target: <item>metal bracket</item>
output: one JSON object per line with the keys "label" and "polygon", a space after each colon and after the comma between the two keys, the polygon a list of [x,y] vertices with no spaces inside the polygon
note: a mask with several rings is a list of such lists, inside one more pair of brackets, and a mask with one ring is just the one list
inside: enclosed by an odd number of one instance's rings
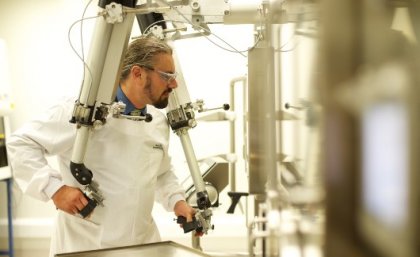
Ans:
{"label": "metal bracket", "polygon": [[113,3],[109,4],[105,7],[106,13],[105,17],[107,22],[113,24],[117,23],[121,23],[123,20],[123,8],[121,4],[119,4],[112,2]]}

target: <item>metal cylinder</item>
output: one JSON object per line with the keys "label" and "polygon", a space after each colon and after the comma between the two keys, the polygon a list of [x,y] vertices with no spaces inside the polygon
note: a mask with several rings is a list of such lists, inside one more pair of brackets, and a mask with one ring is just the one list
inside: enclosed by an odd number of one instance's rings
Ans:
{"label": "metal cylinder", "polygon": [[[267,48],[263,47],[257,47],[249,51],[248,60],[249,71],[248,78],[248,132],[248,136],[249,178],[249,192],[252,194],[265,194],[266,190],[267,176],[273,177],[273,172],[275,175],[276,165],[276,139],[275,124],[276,120],[275,115],[274,95],[273,74],[273,63],[274,49],[271,47]],[[272,180],[269,183],[275,183],[276,179]],[[263,63],[266,65],[261,65]]]}
{"label": "metal cylinder", "polygon": [[82,88],[79,98],[80,103],[86,106],[93,106],[95,103],[99,86],[106,55],[108,47],[112,32],[112,24],[107,23],[104,17],[98,17],[96,21],[95,27],[92,38],[91,47],[90,45],[89,55],[84,68],[84,76]]}

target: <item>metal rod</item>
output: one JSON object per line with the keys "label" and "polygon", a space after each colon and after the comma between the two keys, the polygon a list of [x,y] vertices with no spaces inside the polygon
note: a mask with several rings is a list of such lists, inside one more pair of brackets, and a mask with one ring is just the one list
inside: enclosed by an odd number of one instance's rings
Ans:
{"label": "metal rod", "polygon": [[189,136],[188,129],[181,129],[177,131],[177,135],[178,135],[181,141],[186,158],[195,187],[197,192],[201,192],[205,191],[205,187],[198,164],[191,141]]}
{"label": "metal rod", "polygon": [[[231,80],[230,85],[230,109],[233,113],[235,110],[235,84],[241,81],[245,92],[246,77],[244,76],[240,76],[242,77],[235,78]],[[236,152],[236,141],[235,132],[236,128],[235,124],[235,120],[231,120],[229,124],[230,124],[230,153],[233,154]],[[236,192],[236,164],[234,163],[229,162],[230,184],[230,189],[232,192]]]}

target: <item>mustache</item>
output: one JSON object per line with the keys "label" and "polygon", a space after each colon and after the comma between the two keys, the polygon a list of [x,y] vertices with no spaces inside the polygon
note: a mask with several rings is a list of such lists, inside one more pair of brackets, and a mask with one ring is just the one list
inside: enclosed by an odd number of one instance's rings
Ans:
{"label": "mustache", "polygon": [[170,88],[168,89],[165,91],[164,90],[164,94],[167,93],[169,94],[174,90]]}

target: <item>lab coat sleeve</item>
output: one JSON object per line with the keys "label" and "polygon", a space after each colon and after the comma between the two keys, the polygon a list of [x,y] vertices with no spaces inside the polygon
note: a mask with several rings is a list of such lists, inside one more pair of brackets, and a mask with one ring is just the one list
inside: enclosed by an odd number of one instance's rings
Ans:
{"label": "lab coat sleeve", "polygon": [[158,176],[157,180],[156,195],[156,200],[168,211],[174,211],[174,207],[176,203],[181,200],[185,200],[185,191],[179,183],[177,178],[172,169],[165,172]]}
{"label": "lab coat sleeve", "polygon": [[154,117],[163,119],[159,128],[162,133],[161,135],[166,143],[163,146],[164,154],[162,162],[160,166],[157,178],[155,200],[161,204],[167,211],[174,211],[174,207],[176,203],[181,200],[185,200],[185,191],[179,182],[177,177],[174,172],[174,168],[171,163],[171,158],[168,153],[169,141],[169,127],[164,116],[160,115],[154,114]]}
{"label": "lab coat sleeve", "polygon": [[26,124],[21,128],[13,133],[7,140],[7,149],[14,178],[17,183],[24,193],[43,201],[48,201],[52,196],[63,184],[60,172],[50,166],[46,157],[50,155],[60,154],[59,153],[72,147],[74,130],[75,130],[69,122],[71,111],[69,113],[68,102],[64,102],[57,105],[51,108],[43,115]]}

